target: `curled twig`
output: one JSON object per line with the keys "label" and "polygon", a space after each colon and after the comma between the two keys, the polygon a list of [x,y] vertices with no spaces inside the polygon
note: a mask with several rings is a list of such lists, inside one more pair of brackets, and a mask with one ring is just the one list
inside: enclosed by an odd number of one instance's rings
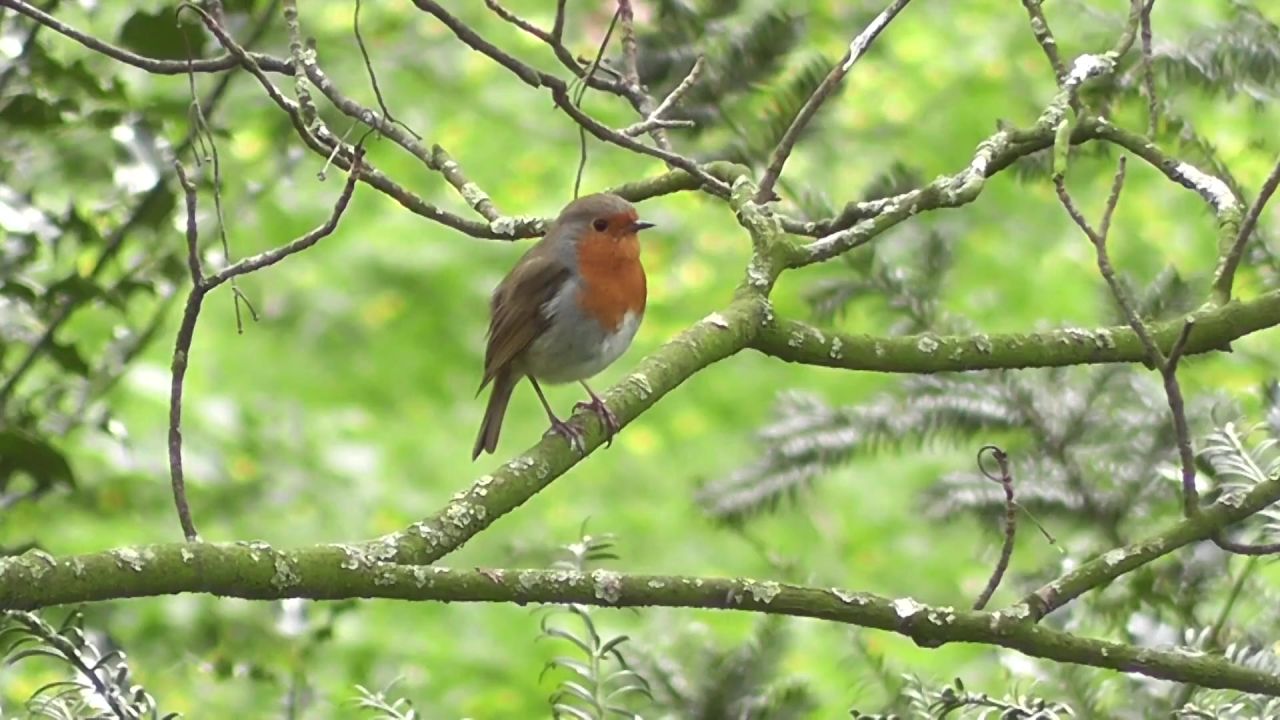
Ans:
{"label": "curled twig", "polygon": [[[1016,529],[1016,503],[1008,461],[1008,455],[996,445],[985,445],[978,451],[977,460],[979,471],[988,479],[1001,485],[1005,496],[1005,513],[1004,540],[998,561],[984,589],[974,604],[973,609],[980,610],[984,608],[999,585],[1009,565],[1014,545]],[[984,464],[984,459],[988,454],[996,462],[997,472],[993,473]]]}

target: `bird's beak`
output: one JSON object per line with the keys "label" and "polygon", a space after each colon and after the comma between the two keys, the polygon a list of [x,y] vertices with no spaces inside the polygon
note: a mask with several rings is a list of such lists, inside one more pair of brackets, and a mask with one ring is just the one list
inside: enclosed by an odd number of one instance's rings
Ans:
{"label": "bird's beak", "polygon": [[637,221],[632,223],[630,227],[630,231],[634,233],[642,230],[654,227],[654,224],[652,223],[641,221]]}

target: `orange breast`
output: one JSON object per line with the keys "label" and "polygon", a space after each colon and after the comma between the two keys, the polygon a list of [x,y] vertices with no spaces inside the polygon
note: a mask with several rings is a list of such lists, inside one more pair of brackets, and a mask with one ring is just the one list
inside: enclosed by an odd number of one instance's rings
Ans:
{"label": "orange breast", "polygon": [[607,330],[612,332],[618,328],[627,312],[640,313],[644,310],[646,298],[646,278],[639,258],[640,248],[637,236],[633,234],[618,240],[604,237],[586,240],[578,244],[578,261],[584,285],[579,295],[579,301],[584,310],[598,321]]}

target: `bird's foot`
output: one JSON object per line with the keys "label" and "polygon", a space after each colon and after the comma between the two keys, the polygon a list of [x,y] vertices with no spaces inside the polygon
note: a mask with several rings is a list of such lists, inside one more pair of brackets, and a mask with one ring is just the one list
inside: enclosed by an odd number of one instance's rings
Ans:
{"label": "bird's foot", "polygon": [[620,424],[616,416],[606,405],[601,398],[592,393],[590,402],[580,402],[574,405],[574,411],[583,410],[588,410],[595,413],[600,419],[605,431],[605,443],[606,447],[610,446],[614,436],[620,431]]}
{"label": "bird's foot", "polygon": [[585,444],[583,431],[570,423],[552,417],[550,421],[551,425],[544,435],[556,434],[564,438],[569,444],[571,449],[575,450],[580,454],[585,454]]}

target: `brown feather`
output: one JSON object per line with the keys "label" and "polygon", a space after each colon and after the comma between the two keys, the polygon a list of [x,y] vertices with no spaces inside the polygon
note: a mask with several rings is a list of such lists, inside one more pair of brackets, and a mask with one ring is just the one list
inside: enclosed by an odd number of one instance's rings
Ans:
{"label": "brown feather", "polygon": [[552,299],[570,274],[569,270],[553,256],[544,242],[538,242],[517,264],[494,292],[491,301],[491,317],[481,390],[502,370],[510,367],[519,356],[546,328],[548,321],[541,311],[542,306]]}

